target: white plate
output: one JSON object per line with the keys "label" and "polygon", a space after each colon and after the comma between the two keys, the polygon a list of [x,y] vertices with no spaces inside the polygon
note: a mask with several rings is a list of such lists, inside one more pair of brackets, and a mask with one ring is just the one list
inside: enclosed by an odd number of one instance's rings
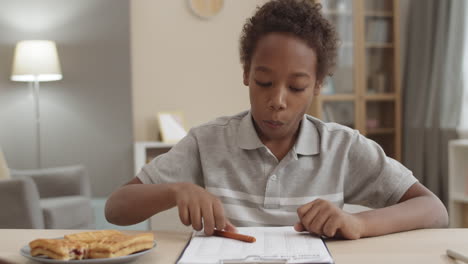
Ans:
{"label": "white plate", "polygon": [[149,252],[157,246],[155,241],[152,248],[125,256],[120,257],[108,258],[93,259],[73,260],[61,260],[51,259],[45,256],[37,256],[33,257],[30,253],[30,249],[29,245],[26,245],[21,248],[20,253],[23,256],[32,260],[37,261],[43,263],[66,264],[71,264],[69,263],[78,264],[114,264],[127,263],[135,260],[139,257]]}

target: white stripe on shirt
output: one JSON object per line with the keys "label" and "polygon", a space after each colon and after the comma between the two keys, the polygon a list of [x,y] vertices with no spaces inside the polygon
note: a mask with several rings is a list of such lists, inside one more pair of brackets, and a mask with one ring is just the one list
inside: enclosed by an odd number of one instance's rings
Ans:
{"label": "white stripe on shirt", "polygon": [[[279,198],[275,197],[266,197],[267,205],[271,201],[272,203],[278,199],[280,205],[296,205],[300,206],[310,202],[314,200],[319,199],[327,200],[331,202],[343,202],[343,192],[339,192],[339,193],[323,195],[316,196],[298,197],[283,197]],[[246,200],[258,204],[264,204],[265,198],[264,196],[254,195],[242,192],[230,190],[225,188],[207,187],[206,190],[211,193],[215,195],[240,200]]]}
{"label": "white stripe on shirt", "polygon": [[279,210],[269,209],[261,209],[251,208],[240,205],[227,204],[223,204],[224,210],[225,208],[225,213],[228,218],[240,221],[246,221],[256,223],[260,225],[264,224],[271,225],[293,225],[299,221],[298,216],[296,212],[291,212]]}

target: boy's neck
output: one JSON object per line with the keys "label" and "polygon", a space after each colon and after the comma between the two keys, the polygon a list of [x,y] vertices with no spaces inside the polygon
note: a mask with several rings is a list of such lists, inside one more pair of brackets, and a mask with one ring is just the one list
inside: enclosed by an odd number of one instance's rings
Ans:
{"label": "boy's neck", "polygon": [[261,138],[262,143],[274,154],[278,161],[281,161],[288,153],[294,145],[296,142],[299,132],[299,128],[296,133],[289,137],[284,138],[280,139],[263,139]]}
{"label": "boy's neck", "polygon": [[296,141],[292,140],[289,142],[276,142],[278,141],[266,142],[264,143],[268,148],[274,155],[277,159],[279,161],[281,161],[288,153],[293,146],[295,142]]}

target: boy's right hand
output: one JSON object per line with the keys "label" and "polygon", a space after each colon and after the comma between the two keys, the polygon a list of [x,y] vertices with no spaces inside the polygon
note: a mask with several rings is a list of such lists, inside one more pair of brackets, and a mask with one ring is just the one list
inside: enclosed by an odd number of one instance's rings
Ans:
{"label": "boy's right hand", "polygon": [[177,205],[181,222],[187,226],[191,225],[195,230],[199,231],[204,228],[205,235],[212,235],[215,229],[236,232],[236,227],[224,216],[224,210],[219,199],[198,185],[191,183],[176,183],[174,189],[176,205]]}

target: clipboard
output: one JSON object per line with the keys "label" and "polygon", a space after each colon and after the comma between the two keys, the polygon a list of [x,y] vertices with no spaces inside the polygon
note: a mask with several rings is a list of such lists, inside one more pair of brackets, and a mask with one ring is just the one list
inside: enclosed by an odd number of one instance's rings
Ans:
{"label": "clipboard", "polygon": [[[309,263],[334,264],[333,259],[323,239],[309,234],[296,232],[292,226],[285,227],[238,227],[239,233],[251,235],[257,237],[257,242],[253,243],[249,243],[218,237],[210,237],[206,236],[201,232],[194,232],[191,239],[187,244],[182,253],[177,260],[176,264],[242,264],[246,263],[250,264],[259,263],[277,264],[300,263],[304,264]],[[261,251],[272,245],[276,245],[271,251]]]}
{"label": "clipboard", "polygon": [[288,259],[269,258],[265,258],[260,256],[251,255],[246,257],[242,259],[228,259],[220,260],[220,264],[247,264],[245,263],[252,264],[265,264],[263,263],[272,264],[287,264],[288,260]]}

